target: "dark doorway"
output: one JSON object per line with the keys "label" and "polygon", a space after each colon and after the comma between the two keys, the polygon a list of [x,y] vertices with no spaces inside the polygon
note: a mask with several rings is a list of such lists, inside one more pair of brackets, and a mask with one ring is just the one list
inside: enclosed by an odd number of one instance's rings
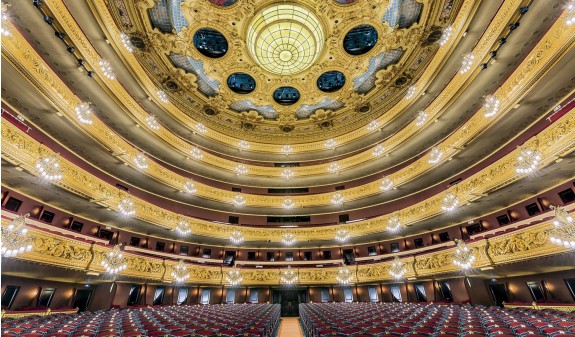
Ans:
{"label": "dark doorway", "polygon": [[273,300],[273,304],[281,304],[281,317],[299,317],[299,304],[308,302],[307,290],[289,289],[284,290],[282,289],[278,289],[276,290],[272,290]]}
{"label": "dark doorway", "polygon": [[72,306],[72,308],[78,308],[80,312],[85,311],[88,309],[89,302],[91,298],[93,290],[83,289],[77,289],[74,298]]}
{"label": "dark doorway", "polygon": [[509,298],[506,285],[504,284],[490,284],[489,287],[491,293],[494,299],[497,306],[502,306],[503,301],[504,302],[508,303],[509,302]]}

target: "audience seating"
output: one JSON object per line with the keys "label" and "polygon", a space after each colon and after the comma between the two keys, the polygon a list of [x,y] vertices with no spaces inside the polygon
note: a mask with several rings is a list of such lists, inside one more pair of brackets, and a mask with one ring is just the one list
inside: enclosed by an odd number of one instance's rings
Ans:
{"label": "audience seating", "polygon": [[232,337],[276,337],[279,331],[280,305],[260,304],[227,304],[225,305],[140,307],[136,308],[116,309],[105,311],[85,312],[78,314],[64,314],[44,316],[31,316],[23,318],[11,318],[3,319],[1,337],[165,337],[171,336],[182,337],[213,337],[217,336]]}
{"label": "audience seating", "polygon": [[575,337],[575,314],[556,310],[538,310],[527,308],[507,308],[461,305],[447,305],[404,303],[323,303],[319,304],[300,304],[300,321],[305,337],[360,337],[365,336],[406,337],[427,336],[450,337],[462,336],[469,337],[483,336],[494,337],[506,337],[510,336],[529,337],[549,336],[554,337]]}

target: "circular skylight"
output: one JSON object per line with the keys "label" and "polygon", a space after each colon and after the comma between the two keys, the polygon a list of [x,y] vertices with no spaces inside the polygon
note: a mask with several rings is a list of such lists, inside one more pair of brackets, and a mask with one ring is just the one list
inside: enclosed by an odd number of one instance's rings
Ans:
{"label": "circular skylight", "polygon": [[308,68],[316,61],[324,46],[324,33],[318,18],[311,12],[305,8],[294,4],[276,4],[260,11],[253,19],[248,27],[246,41],[251,55],[258,64],[269,72],[280,75],[291,75],[302,71]]}

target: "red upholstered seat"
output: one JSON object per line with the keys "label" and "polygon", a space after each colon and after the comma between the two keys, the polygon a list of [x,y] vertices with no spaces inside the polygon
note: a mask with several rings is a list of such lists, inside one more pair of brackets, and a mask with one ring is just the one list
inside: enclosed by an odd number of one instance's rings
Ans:
{"label": "red upholstered seat", "polygon": [[67,333],[50,333],[46,335],[44,336],[46,337],[67,337],[70,335]]}

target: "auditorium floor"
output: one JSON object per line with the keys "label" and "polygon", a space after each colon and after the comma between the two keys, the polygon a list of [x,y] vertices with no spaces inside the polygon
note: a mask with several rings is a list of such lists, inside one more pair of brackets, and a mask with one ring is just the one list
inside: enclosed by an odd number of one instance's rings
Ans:
{"label": "auditorium floor", "polygon": [[299,321],[297,317],[284,317],[282,318],[281,319],[281,323],[280,328],[279,337],[295,337],[302,336],[301,329],[299,323]]}

